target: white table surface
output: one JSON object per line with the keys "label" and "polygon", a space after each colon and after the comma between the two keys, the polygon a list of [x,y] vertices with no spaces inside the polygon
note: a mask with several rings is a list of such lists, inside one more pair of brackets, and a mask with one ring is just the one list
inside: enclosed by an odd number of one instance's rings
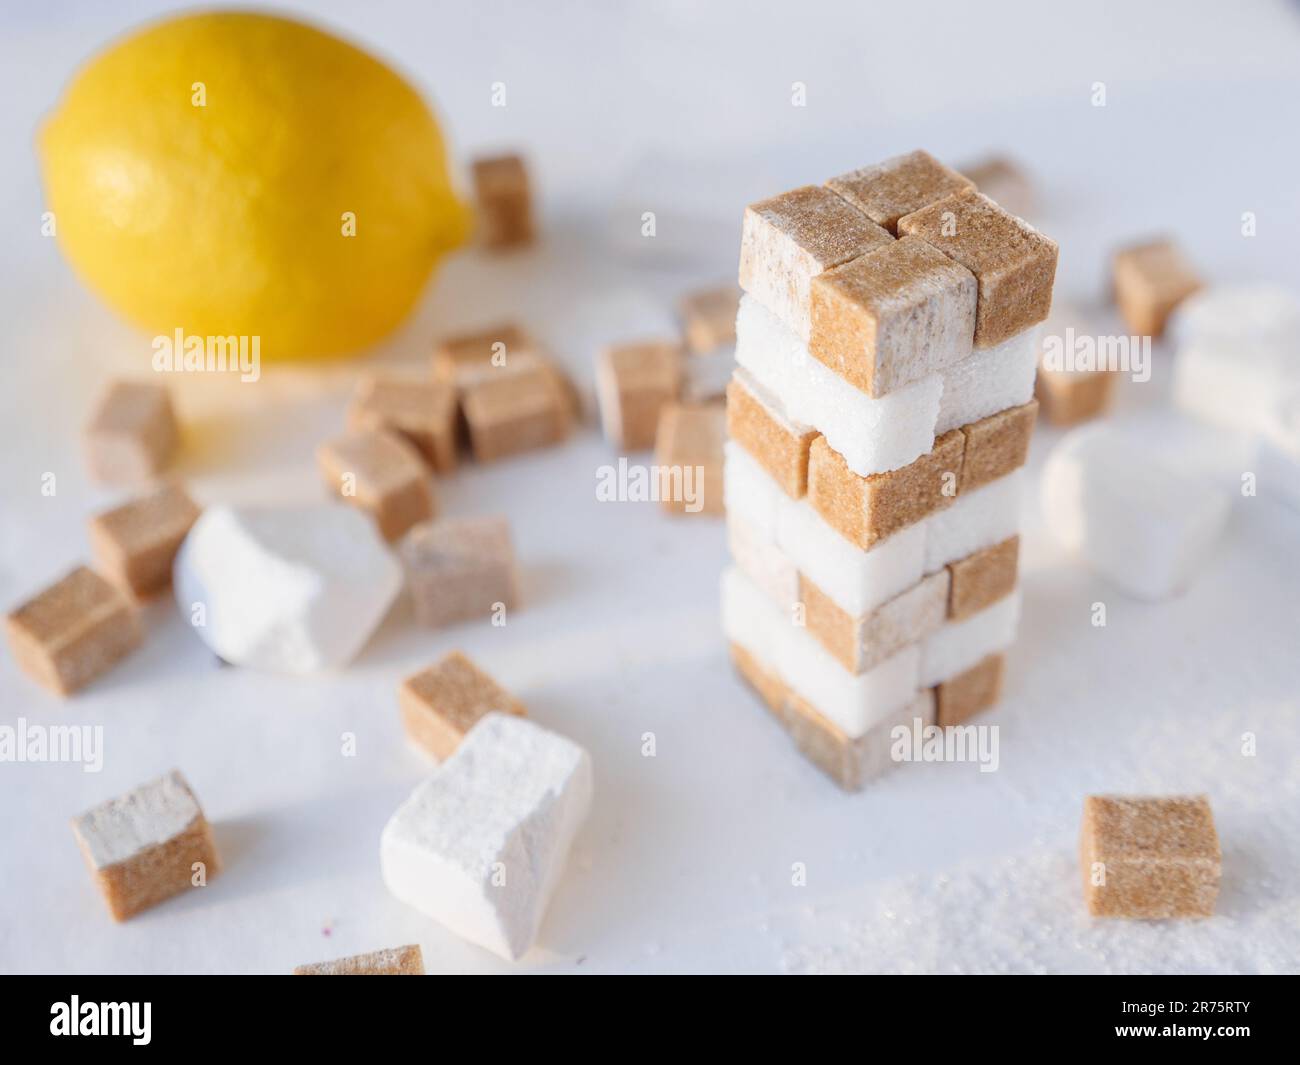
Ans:
{"label": "white table surface", "polygon": [[[300,680],[219,667],[166,600],[150,607],[145,648],[76,698],[63,703],[31,685],[0,655],[0,723],[102,724],[104,768],[0,763],[0,971],[283,972],[298,963],[418,940],[431,971],[1294,971],[1300,967],[1300,717],[1298,516],[1266,497],[1238,500],[1229,531],[1189,593],[1160,605],[1133,602],[1062,555],[1037,517],[1037,472],[1057,433],[1040,427],[1031,456],[1022,563],[1025,612],[1003,705],[985,720],[1001,728],[1001,769],[986,775],[965,764],[902,766],[861,794],[846,797],[799,757],[731,672],[718,626],[717,578],[727,559],[720,521],[671,519],[649,504],[595,502],[596,469],[613,455],[592,424],[562,448],[485,468],[468,467],[439,485],[446,513],[506,512],[512,519],[524,570],[524,603],[505,627],[420,631],[400,608],[345,673]],[[741,209],[750,199],[920,145],[955,163],[1001,148],[1026,162],[1044,193],[1038,221],[1063,247],[1058,294],[1088,302],[1100,292],[1107,248],[1148,231],[1173,231],[1212,280],[1275,279],[1299,288],[1300,11],[1286,3],[1020,4],[682,4],[318,4],[316,15],[400,63],[433,97],[462,156],[483,147],[524,146],[541,187],[545,236],[536,250],[503,260],[466,252],[446,268],[409,325],[374,357],[418,364],[435,334],[513,314],[540,333],[585,381],[598,345],[658,328],[684,288],[733,275]],[[31,134],[74,64],[122,30],[172,5],[83,1],[0,15],[0,359],[1,602],[12,605],[88,555],[84,519],[119,496],[85,480],[76,435],[92,394],[111,373],[146,368],[149,345],[93,301],[39,229],[42,202]],[[599,798],[532,954],[513,967],[465,943],[386,895],[376,856],[382,823],[429,767],[403,743],[394,701],[397,680],[454,646],[463,648],[525,699],[533,716],[591,748]],[[1224,845],[1220,914],[1200,924],[1095,924],[1082,915],[1074,854],[1082,796],[1092,791],[1209,792]],[[176,383],[186,436],[180,469],[201,501],[321,497],[312,448],[337,427],[355,363],[318,373],[268,370],[257,387],[188,379]],[[175,765],[186,773],[214,824],[227,869],[210,886],[117,927],[108,918],[68,831],[68,817]],[[1151,385],[1123,384],[1119,417],[1164,401],[1171,354],[1158,349]],[[642,210],[657,211],[661,234],[650,244],[637,235]],[[507,82],[509,107],[489,107],[491,82]],[[1257,212],[1258,236],[1240,237],[1241,212]],[[808,107],[789,106],[794,80],[807,83]],[[1093,602],[1108,604],[1108,626],[1090,625]],[[658,757],[641,757],[642,733],[656,733]],[[1095,81],[1107,83],[1107,107],[1090,106]],[[357,756],[340,755],[342,733],[356,733]],[[792,863],[806,863],[807,886],[791,886]],[[57,474],[56,496],[40,494],[43,473]],[[1240,754],[1245,732],[1258,737],[1255,757]]]}

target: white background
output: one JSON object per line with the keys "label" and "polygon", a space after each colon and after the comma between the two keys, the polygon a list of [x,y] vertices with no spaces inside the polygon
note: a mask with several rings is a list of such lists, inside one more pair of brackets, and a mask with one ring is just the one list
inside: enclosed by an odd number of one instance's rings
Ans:
{"label": "white background", "polygon": [[[563,448],[482,469],[469,466],[439,486],[447,513],[508,512],[524,566],[524,604],[506,626],[420,632],[400,608],[346,673],[303,680],[219,668],[165,600],[150,609],[146,647],[70,702],[45,695],[0,656],[0,723],[103,724],[107,751],[101,774],[72,765],[0,765],[0,970],[285,972],[295,964],[417,940],[432,971],[1275,971],[1300,969],[1300,767],[1297,685],[1298,516],[1262,495],[1238,501],[1230,529],[1189,594],[1160,605],[1136,604],[1062,556],[1043,530],[1030,492],[1022,557],[1025,616],[1000,709],[1001,770],[982,776],[970,765],[903,766],[862,794],[847,797],[801,760],[730,671],[717,623],[717,577],[726,560],[720,521],[670,519],[649,505],[595,503],[595,469],[613,454],[590,426]],[[464,253],[441,274],[414,319],[375,357],[418,364],[437,333],[513,315],[541,334],[584,381],[598,345],[657,329],[690,284],[733,277],[741,208],[754,198],[922,145],[956,165],[990,150],[1009,150],[1032,170],[1043,193],[1038,222],[1063,247],[1057,294],[1088,303],[1101,296],[1107,248],[1149,231],[1173,231],[1212,280],[1277,279],[1299,288],[1300,8],[1288,3],[524,4],[295,4],[396,62],[433,100],[462,159],[481,148],[522,147],[533,160],[546,232],[537,250],[502,260]],[[144,371],[149,340],[122,327],[85,292],[39,228],[43,206],[32,133],[75,65],[116,35],[171,4],[7,4],[0,27],[0,486],[0,598],[7,609],[88,555],[84,518],[120,497],[85,481],[76,436],[93,393],[113,371]],[[399,679],[459,645],[525,699],[534,718],[588,745],[596,760],[598,801],[533,953],[513,967],[473,948],[386,896],[376,860],[381,825],[429,767],[402,742],[394,698]],[[1082,913],[1073,854],[1084,793],[1208,791],[1226,860],[1219,916],[1198,924],[1093,924]],[[337,429],[356,363],[322,373],[269,372],[255,388],[188,379],[177,386],[187,440],[180,468],[201,501],[321,496],[312,449]],[[117,927],[107,917],[66,826],[69,817],[176,765],[186,773],[213,821],[228,870],[209,887]],[[1161,402],[1171,355],[1158,349],[1153,383],[1123,386],[1122,413]],[[1030,481],[1057,433],[1039,428]],[[654,243],[637,235],[643,210],[660,217]],[[1258,237],[1240,237],[1241,212],[1257,213]],[[508,107],[489,107],[494,81],[507,83]],[[357,734],[357,757],[339,756],[342,732]],[[790,106],[793,81],[807,84],[807,107]],[[1089,625],[1095,601],[1108,604],[1109,625]],[[657,734],[658,757],[640,757],[644,732]],[[56,497],[39,494],[42,473],[58,474]],[[807,864],[807,887],[791,886],[793,862]],[[1258,735],[1257,757],[1239,753],[1246,731]],[[1096,81],[1106,82],[1107,107],[1090,105]]]}

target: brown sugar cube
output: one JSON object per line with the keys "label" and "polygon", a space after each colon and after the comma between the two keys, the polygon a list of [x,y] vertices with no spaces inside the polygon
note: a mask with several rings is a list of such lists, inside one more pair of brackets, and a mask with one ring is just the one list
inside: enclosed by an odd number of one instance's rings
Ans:
{"label": "brown sugar cube", "polygon": [[939,628],[948,614],[950,577],[947,570],[939,570],[865,615],[853,616],[836,603],[809,578],[799,573],[799,598],[803,605],[805,627],[849,672],[859,674],[872,669],[905,647],[922,639]]}
{"label": "brown sugar cube", "polygon": [[1202,280],[1177,246],[1170,239],[1159,238],[1128,246],[1116,252],[1113,261],[1114,292],[1121,314],[1128,325],[1136,334],[1158,337],[1162,334],[1169,316],[1180,303],[1202,287]]}
{"label": "brown sugar cube", "polygon": [[979,193],[971,191],[946,198],[900,219],[899,235],[914,235],[927,241],[973,273],[979,285],[974,344],[977,349],[994,346],[1045,320],[1049,316],[1058,254],[1057,244]]}
{"label": "brown sugar cube", "polygon": [[366,375],[359,383],[347,412],[347,426],[350,431],[386,430],[404,438],[416,448],[433,471],[440,473],[452,473],[456,464],[456,424],[457,404],[455,388],[450,384],[394,375]]}
{"label": "brown sugar cube", "polygon": [[1221,850],[1207,796],[1090,796],[1085,798],[1080,845],[1080,858],[1085,902],[1091,916],[1155,919],[1213,916],[1221,875]]}
{"label": "brown sugar cube", "polygon": [[787,495],[795,499],[803,498],[807,489],[809,454],[813,438],[817,435],[814,429],[793,421],[786,416],[778,401],[743,370],[737,369],[726,391],[727,434],[744,448],[773,478]]}
{"label": "brown sugar cube", "polygon": [[1062,371],[1048,370],[1040,364],[1035,383],[1035,396],[1044,419],[1054,426],[1067,427],[1100,417],[1109,409],[1114,387],[1115,375],[1104,370]]}
{"label": "brown sugar cube", "polygon": [[513,154],[475,159],[472,165],[473,180],[479,211],[479,221],[483,242],[488,248],[503,249],[531,243],[534,238],[533,206],[527,169],[522,157]]}
{"label": "brown sugar cube", "polygon": [[220,861],[209,825],[191,789],[179,771],[173,771],[74,818],[71,824],[79,846],[115,921],[122,921],[194,886],[202,886],[220,871]]}
{"label": "brown sugar cube", "polygon": [[656,464],[659,474],[660,502],[670,513],[720,515],[724,513],[723,490],[723,445],[726,429],[725,408],[719,404],[688,405],[672,404],[663,407],[656,435]]}
{"label": "brown sugar cube", "polygon": [[449,758],[469,730],[485,715],[494,712],[525,716],[524,706],[458,650],[447,655],[436,664],[406,679],[399,689],[399,705],[405,731],[412,742],[439,761]]}
{"label": "brown sugar cube", "polygon": [[146,481],[156,475],[171,461],[178,442],[178,428],[169,393],[163,385],[134,381],[117,380],[111,383],[95,406],[85,430],[85,452],[88,469],[95,479],[109,483],[128,484]]}
{"label": "brown sugar cube", "polygon": [[947,368],[971,355],[976,320],[977,284],[971,272],[919,238],[906,237],[824,272],[811,282],[809,354],[869,396],[880,397],[926,375]]}
{"label": "brown sugar cube", "polygon": [[808,498],[814,508],[839,533],[865,551],[875,543],[953,503],[961,474],[965,436],[957,429],[938,437],[931,451],[910,464],[890,472],[863,477],[853,472],[820,434],[814,440],[810,450]]}
{"label": "brown sugar cube", "polygon": [[681,319],[688,349],[695,355],[707,355],[736,342],[735,324],[739,306],[740,290],[733,284],[693,291],[683,296],[680,307]]}
{"label": "brown sugar cube", "polygon": [[961,168],[961,173],[973,183],[979,192],[987,196],[1004,209],[1019,217],[1027,217],[1034,211],[1035,199],[1033,183],[1027,173],[1014,161],[1004,156],[991,156]]}
{"label": "brown sugar cube", "polygon": [[897,235],[899,219],[950,195],[973,188],[972,182],[921,149],[831,179],[825,184],[875,223]]}
{"label": "brown sugar cube", "polygon": [[481,463],[560,443],[568,436],[573,407],[559,374],[549,362],[538,357],[534,365],[503,374],[488,373],[469,387],[463,398],[462,407],[474,456]]}
{"label": "brown sugar cube", "polygon": [[200,509],[180,486],[167,485],[150,494],[97,515],[89,522],[89,535],[96,562],[101,572],[137,597],[144,597],[167,587],[171,584],[172,564],[183,540],[200,514]]}
{"label": "brown sugar cube", "polygon": [[682,386],[682,350],[676,341],[645,341],[617,345],[604,349],[598,357],[596,368],[597,395],[603,430],[607,439],[622,450],[636,450],[653,448],[660,411],[666,404],[678,400]]}
{"label": "brown sugar cube", "polygon": [[773,671],[767,669],[743,647],[731,642],[730,650],[734,666],[742,678],[760,697],[768,709],[787,732],[795,746],[804,756],[845,790],[856,791],[892,766],[892,732],[895,727],[915,728],[918,721],[922,728],[935,723],[934,697],[930,691],[923,691],[906,707],[874,725],[860,737],[852,738],[787,687]]}
{"label": "brown sugar cube", "polygon": [[366,975],[425,975],[422,951],[418,943],[341,958],[331,961],[297,966],[292,971],[292,975],[341,976]]}
{"label": "brown sugar cube", "polygon": [[452,384],[461,396],[471,386],[495,371],[509,371],[532,368],[541,354],[536,340],[514,323],[500,323],[478,331],[444,338],[434,347],[433,366],[435,380]]}
{"label": "brown sugar cube", "polygon": [[430,477],[418,451],[401,437],[380,429],[347,434],[321,445],[317,453],[318,464],[328,486],[347,502],[370,513],[386,540],[394,541],[413,526],[434,517],[436,505]]}
{"label": "brown sugar cube", "polygon": [[80,566],[6,616],[6,632],[14,658],[25,673],[56,694],[69,695],[104,672],[142,643],[142,630],[138,614],[123,591],[85,566]]}
{"label": "brown sugar cube", "polygon": [[996,653],[988,656],[970,668],[934,688],[937,713],[936,723],[941,727],[955,726],[995,705],[1001,696],[1004,671],[1004,655]]}
{"label": "brown sugar cube", "polygon": [[494,609],[514,609],[517,598],[516,564],[508,520],[500,516],[447,518],[417,526],[400,542],[399,551],[413,600],[416,619],[422,625],[437,627],[465,620],[491,618]]}
{"label": "brown sugar cube", "polygon": [[1019,536],[1015,535],[948,565],[947,569],[951,576],[947,613],[950,620],[960,620],[970,616],[1010,594],[1016,586],[1018,570]]}
{"label": "brown sugar cube", "polygon": [[960,483],[960,491],[968,492],[1024,466],[1037,414],[1038,404],[1032,399],[1029,403],[1002,411],[988,417],[961,427],[960,431],[966,440]]}
{"label": "brown sugar cube", "polygon": [[892,236],[828,189],[816,186],[805,186],[749,206],[744,215],[739,271],[740,286],[802,338],[808,340],[810,284],[814,276],[893,241]]}

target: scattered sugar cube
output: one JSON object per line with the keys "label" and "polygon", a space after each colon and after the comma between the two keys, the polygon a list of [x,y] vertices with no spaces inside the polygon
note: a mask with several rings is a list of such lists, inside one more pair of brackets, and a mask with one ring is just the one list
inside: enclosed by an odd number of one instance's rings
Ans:
{"label": "scattered sugar cube", "polygon": [[735,342],[735,323],[741,291],[733,284],[690,291],[681,300],[680,308],[683,330],[688,348],[694,355],[708,355]]}
{"label": "scattered sugar cube", "polygon": [[994,706],[1001,697],[1006,657],[999,652],[987,656],[969,668],[935,686],[936,723],[941,727],[955,726]]}
{"label": "scattered sugar cube", "polygon": [[503,322],[481,330],[444,338],[435,347],[433,358],[434,380],[451,384],[462,398],[467,389],[495,371],[509,371],[532,368],[540,357],[540,348],[536,340],[515,323]]}
{"label": "scattered sugar cube", "polygon": [[560,443],[568,436],[572,412],[572,402],[555,367],[539,357],[534,365],[505,373],[489,373],[468,388],[463,400],[463,408],[474,456],[480,462],[487,462]]}
{"label": "scattered sugar cube", "polygon": [[589,811],[592,798],[592,768],[589,754],[582,747],[519,716],[491,713],[474,726],[448,760],[406,800],[384,827],[380,846],[383,879],[391,894],[447,927],[452,932],[509,960],[521,957],[534,943],[545,911],[561,876],[572,842]]}
{"label": "scattered sugar cube", "polygon": [[340,976],[367,975],[425,975],[422,951],[418,943],[394,948],[390,948],[329,961],[298,966],[293,969],[292,975]]}
{"label": "scattered sugar cube", "polygon": [[961,427],[965,443],[960,489],[962,493],[975,490],[1022,467],[1026,462],[1029,445],[1037,415],[1037,403],[1031,400],[1022,405],[1005,410]]}
{"label": "scattered sugar cube", "polygon": [[804,627],[794,624],[794,619],[766,596],[744,573],[734,566],[725,571],[722,582],[723,629],[726,636],[776,673],[787,687],[853,739],[865,734],[873,725],[889,717],[916,697],[921,648],[917,643],[907,646],[881,663],[856,675],[848,672]]}
{"label": "scattered sugar cube", "polygon": [[525,716],[525,707],[463,654],[457,651],[447,655],[436,664],[406,679],[399,689],[399,705],[406,734],[411,741],[439,761],[448,759],[473,726],[487,714],[494,712]]}
{"label": "scattered sugar cube", "polygon": [[419,451],[429,468],[438,473],[451,473],[456,467],[456,391],[449,384],[393,374],[370,374],[361,378],[347,413],[347,428],[356,433],[384,430],[402,437]]}
{"label": "scattered sugar cube", "polygon": [[1143,451],[1129,435],[1103,422],[1071,430],[1051,452],[1044,467],[1041,496],[1048,527],[1065,547],[1082,558],[1088,566],[1131,595],[1150,600],[1162,599],[1186,587],[1223,531],[1230,511],[1230,499],[1199,475],[1150,449]]}
{"label": "scattered sugar cube", "polygon": [[796,335],[747,294],[742,300],[737,322],[736,361],[772,396],[779,397],[787,418],[816,428],[843,458],[850,469],[861,476],[889,472],[912,462],[932,449],[944,380],[938,372],[874,399],[814,358]]}
{"label": "scattered sugar cube", "polygon": [[873,669],[898,652],[938,629],[947,616],[949,601],[949,573],[945,570],[931,575],[868,613],[855,616],[842,609],[832,598],[805,575],[799,575],[799,598],[804,608],[804,622],[807,629],[844,668],[855,674]]}
{"label": "scattered sugar cube", "polygon": [[821,435],[814,440],[810,452],[808,499],[817,512],[843,536],[864,550],[894,533],[950,505],[955,497],[962,466],[964,436],[955,430],[937,439],[931,451],[902,469],[866,477],[855,475]]}
{"label": "scattered sugar cube", "polygon": [[1033,398],[1040,343],[1040,327],[1031,328],[991,348],[979,350],[970,357],[946,369],[942,375],[943,387],[935,429],[936,435],[970,424],[1008,408],[1022,406]]}
{"label": "scattered sugar cube", "polygon": [[496,249],[510,248],[531,243],[534,238],[533,206],[528,173],[523,159],[515,154],[476,158],[472,164],[473,181],[479,210],[479,221],[484,245]]}
{"label": "scattered sugar cube", "polygon": [[383,618],[402,585],[402,571],[377,534],[373,523],[356,509],[335,503],[290,507],[208,507],[182,545],[174,566],[173,587],[180,611],[208,647],[227,663],[289,673],[303,673],[344,665],[354,657]]}
{"label": "scattered sugar cube", "polygon": [[969,669],[991,653],[1003,651],[1014,643],[1020,615],[1021,595],[1017,589],[985,609],[960,620],[950,620],[923,641],[920,662],[920,684],[926,687],[937,685]]}
{"label": "scattered sugar cube", "polygon": [[974,344],[976,348],[994,347],[1048,318],[1058,254],[1057,244],[980,194],[969,191],[936,202],[899,220],[899,234],[919,236],[971,271],[978,281],[978,301]]}
{"label": "scattered sugar cube", "polygon": [[804,186],[748,206],[744,215],[739,272],[740,286],[806,343],[809,336],[810,288],[812,277],[893,241],[893,237],[826,187]]}
{"label": "scattered sugar cube", "polygon": [[625,451],[653,448],[660,412],[665,405],[677,400],[682,390],[683,360],[680,345],[674,341],[646,341],[615,345],[602,350],[597,360],[596,371],[597,395],[604,434],[611,443]]}
{"label": "scattered sugar cube", "polygon": [[1090,335],[1096,331],[1084,311],[1058,301],[1042,333],[1034,391],[1044,419],[1053,426],[1070,427],[1101,416],[1109,409],[1117,374],[1105,368],[1087,369],[1069,366],[1061,360],[1050,357],[1047,343],[1048,337],[1060,345],[1059,350],[1065,350],[1070,333]]}
{"label": "scattered sugar cube", "polygon": [[465,620],[489,620],[498,606],[511,611],[517,604],[516,563],[508,519],[503,516],[477,516],[442,519],[415,527],[400,544],[399,552],[412,596],[416,618],[420,624],[437,627]]}
{"label": "scattered sugar cube", "polygon": [[972,181],[946,166],[922,149],[830,179],[827,186],[889,232],[897,235],[899,219],[939,200],[974,187]]}
{"label": "scattered sugar cube", "polygon": [[1176,245],[1168,238],[1157,238],[1128,246],[1116,252],[1113,261],[1113,278],[1115,297],[1124,320],[1135,333],[1155,337],[1162,335],[1168,318],[1178,305],[1202,286],[1201,279]]}
{"label": "scattered sugar cube", "polygon": [[977,285],[971,272],[921,239],[906,236],[822,273],[811,281],[809,351],[814,357],[873,399],[958,363],[971,356],[975,325]]}
{"label": "scattered sugar cube", "polygon": [[114,920],[122,921],[205,882],[220,872],[221,865],[211,829],[192,790],[179,771],[173,771],[72,819],[72,827],[78,844]]}
{"label": "scattered sugar cube", "polygon": [[139,618],[127,596],[110,582],[82,565],[6,615],[6,634],[17,665],[33,679],[58,695],[68,695],[84,686],[139,646],[143,637]]}
{"label": "scattered sugar cube", "polygon": [[1259,480],[1261,493],[1277,498],[1295,508],[1300,510],[1300,385],[1278,395],[1263,423],[1259,455]]}
{"label": "scattered sugar cube", "polygon": [[126,484],[145,481],[155,476],[169,464],[177,447],[179,432],[169,393],[163,385],[136,381],[114,380],[108,387],[95,405],[84,433],[86,461],[91,475],[98,480],[110,483]]}
{"label": "scattered sugar cube", "polygon": [[1234,285],[1216,285],[1202,288],[1178,305],[1167,324],[1179,342],[1214,339],[1289,347],[1300,332],[1300,300],[1289,287],[1263,282]]}
{"label": "scattered sugar cube", "polygon": [[1036,197],[1032,180],[1019,164],[1005,156],[993,155],[961,168],[961,173],[972,182],[979,192],[988,197],[1005,210],[1018,217],[1026,218],[1034,212]]}
{"label": "scattered sugar cube", "polygon": [[89,535],[97,566],[102,573],[137,597],[146,596],[170,586],[173,562],[183,540],[200,513],[200,509],[179,485],[167,485],[149,494],[96,515],[89,523]]}
{"label": "scattered sugar cube", "polygon": [[381,429],[349,433],[321,445],[317,452],[318,464],[328,486],[346,502],[368,513],[375,521],[382,535],[391,543],[413,526],[435,516],[436,502],[429,473],[417,450],[403,438]]}
{"label": "scattered sugar cube", "polygon": [[791,420],[785,413],[779,400],[760,385],[744,369],[738,369],[728,387],[726,396],[727,433],[729,438],[744,447],[791,498],[800,498],[806,493],[809,451],[816,432],[810,427]]}
{"label": "scattered sugar cube", "polygon": [[662,409],[656,436],[656,465],[660,471],[660,502],[671,514],[724,514],[723,476],[723,447],[726,417],[724,407],[719,404],[703,405],[669,404]]}
{"label": "scattered sugar cube", "polygon": [[961,491],[952,506],[935,513],[924,522],[924,572],[933,573],[949,564],[1015,535],[1020,528],[1021,499],[1024,476],[1022,469],[1017,470],[974,489]]}
{"label": "scattered sugar cube", "polygon": [[1019,536],[1015,535],[949,564],[947,570],[951,577],[949,597],[947,603],[947,616],[954,621],[962,620],[986,608],[1014,591],[1018,577]]}
{"label": "scattered sugar cube", "polygon": [[1160,919],[1213,916],[1221,877],[1221,849],[1207,796],[1132,796],[1092,795],[1085,797],[1080,846],[1080,859],[1085,903],[1091,916]]}

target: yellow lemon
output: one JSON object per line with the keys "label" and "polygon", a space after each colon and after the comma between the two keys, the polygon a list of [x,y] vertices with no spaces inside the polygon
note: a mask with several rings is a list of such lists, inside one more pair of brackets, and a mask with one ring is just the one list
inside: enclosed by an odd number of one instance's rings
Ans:
{"label": "yellow lemon", "polygon": [[193,336],[258,336],[265,358],[308,358],[356,351],[392,331],[409,312],[440,256],[465,240],[470,217],[453,184],[439,126],[418,92],[389,67],[343,40],[296,21],[262,14],[226,11],[177,17],[145,28],[100,54],[77,74],[39,137],[48,202],[59,241],[77,271],[114,308],[146,331],[172,336],[177,328]]}

